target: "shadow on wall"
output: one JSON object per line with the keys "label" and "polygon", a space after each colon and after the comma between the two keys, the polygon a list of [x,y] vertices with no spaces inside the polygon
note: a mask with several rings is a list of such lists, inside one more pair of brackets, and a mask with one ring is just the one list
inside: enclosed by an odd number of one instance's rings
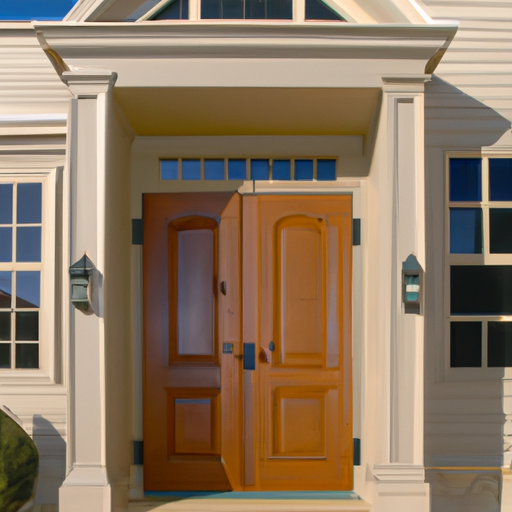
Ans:
{"label": "shadow on wall", "polygon": [[444,243],[445,235],[445,198],[446,188],[445,151],[480,151],[482,147],[495,145],[501,138],[501,145],[512,124],[496,111],[435,76],[425,89],[425,153],[426,231],[425,370],[425,464],[427,468],[427,479],[431,487],[431,510],[435,512],[499,512],[503,477],[498,467],[503,466],[506,447],[507,415],[512,415],[512,407],[507,407],[503,378],[504,369],[492,379],[485,377],[486,368],[471,368],[478,378],[463,377],[464,368],[450,368],[449,331],[446,324],[449,296],[446,292]]}
{"label": "shadow on wall", "polygon": [[36,504],[58,504],[58,490],[65,478],[66,464],[66,443],[58,431],[51,422],[40,415],[33,415],[33,439],[38,449],[40,455],[39,464],[39,477],[36,495]]}

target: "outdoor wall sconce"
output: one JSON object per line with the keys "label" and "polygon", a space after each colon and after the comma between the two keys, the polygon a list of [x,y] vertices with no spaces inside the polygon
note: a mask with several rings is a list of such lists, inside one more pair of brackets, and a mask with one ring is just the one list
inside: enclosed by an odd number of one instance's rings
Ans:
{"label": "outdoor wall sconce", "polygon": [[422,277],[423,271],[415,256],[411,254],[402,265],[402,298],[404,305],[404,312],[407,314],[420,314],[421,310],[422,282]]}
{"label": "outdoor wall sconce", "polygon": [[76,308],[85,313],[92,313],[90,294],[90,277],[95,266],[85,253],[84,256],[69,268],[71,287],[71,302]]}

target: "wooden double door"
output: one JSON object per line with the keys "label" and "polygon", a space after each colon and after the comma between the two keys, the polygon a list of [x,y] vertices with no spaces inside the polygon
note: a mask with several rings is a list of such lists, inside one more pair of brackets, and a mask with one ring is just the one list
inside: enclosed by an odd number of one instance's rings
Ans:
{"label": "wooden double door", "polygon": [[251,195],[243,197],[236,193],[185,193],[181,194],[149,194],[144,197],[143,297],[144,331],[144,484],[146,490],[352,490],[351,341],[351,197],[347,195]]}

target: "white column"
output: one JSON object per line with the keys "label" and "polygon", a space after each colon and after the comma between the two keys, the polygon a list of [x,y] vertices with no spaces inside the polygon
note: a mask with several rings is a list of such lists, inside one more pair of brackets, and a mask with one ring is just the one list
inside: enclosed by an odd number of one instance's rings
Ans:
{"label": "white column", "polygon": [[424,401],[423,380],[423,359],[424,325],[422,310],[417,314],[405,312],[402,297],[402,265],[412,255],[425,272],[424,146],[424,83],[428,76],[385,78],[383,87],[385,110],[387,114],[387,176],[391,198],[391,281],[389,315],[389,457],[373,467],[376,485],[375,511],[412,510],[424,512],[429,511],[429,497],[423,462],[423,405]]}
{"label": "white column", "polygon": [[102,276],[104,267],[104,261],[106,120],[108,95],[116,77],[112,72],[98,71],[64,72],[62,78],[74,95],[71,108],[68,150],[69,159],[71,220],[70,233],[70,265],[82,257],[85,251],[98,270],[92,285],[93,314],[87,315],[73,308],[70,317],[70,345],[68,453],[69,472],[59,491],[59,512],[111,512],[111,491],[106,471],[105,420],[105,361]]}

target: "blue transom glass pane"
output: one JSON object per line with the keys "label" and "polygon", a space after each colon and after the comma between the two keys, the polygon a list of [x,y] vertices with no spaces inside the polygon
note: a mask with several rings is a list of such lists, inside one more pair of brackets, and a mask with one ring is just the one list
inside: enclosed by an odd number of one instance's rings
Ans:
{"label": "blue transom glass pane", "polygon": [[481,158],[455,158],[450,160],[449,173],[449,195],[450,201],[481,201]]}
{"label": "blue transom glass pane", "polygon": [[12,288],[12,272],[8,271],[0,271],[0,308],[12,308],[11,302]]}
{"label": "blue transom glass pane", "polygon": [[182,160],[182,180],[201,180],[201,162],[198,158],[197,160]]}
{"label": "blue transom glass pane", "polygon": [[274,160],[272,170],[272,180],[291,180],[291,160]]}
{"label": "blue transom glass pane", "polygon": [[224,180],[224,160],[204,160],[204,176],[205,180]]}
{"label": "blue transom glass pane", "polygon": [[41,227],[18,227],[16,235],[17,236],[16,251],[16,261],[21,262],[41,262]]}
{"label": "blue transom glass pane", "polygon": [[295,160],[295,180],[313,180],[313,160],[307,159],[302,159],[300,160]]}
{"label": "blue transom glass pane", "polygon": [[13,184],[0,184],[0,224],[12,224],[12,214]]}
{"label": "blue transom glass pane", "polygon": [[4,228],[0,227],[0,262],[12,262],[12,227]]}
{"label": "blue transom glass pane", "polygon": [[40,272],[36,271],[18,271],[16,274],[16,308],[35,308],[40,307]]}
{"label": "blue transom glass pane", "polygon": [[327,181],[336,180],[336,160],[332,159],[318,159],[317,162],[317,180],[322,181]]}
{"label": "blue transom glass pane", "polygon": [[20,183],[17,187],[17,224],[36,224],[41,223],[41,210],[42,188],[42,183]]}
{"label": "blue transom glass pane", "polygon": [[246,160],[240,159],[229,159],[228,162],[228,180],[246,180]]}
{"label": "blue transom glass pane", "polygon": [[160,164],[161,180],[178,180],[178,159],[172,160],[161,160]]}
{"label": "blue transom glass pane", "polygon": [[257,159],[253,159],[251,162],[251,180],[269,180],[269,160]]}
{"label": "blue transom glass pane", "polygon": [[489,192],[491,201],[512,201],[512,159],[499,158],[501,159],[493,158],[489,158]]}
{"label": "blue transom glass pane", "polygon": [[482,254],[482,211],[478,208],[450,208],[450,252],[453,254]]}

